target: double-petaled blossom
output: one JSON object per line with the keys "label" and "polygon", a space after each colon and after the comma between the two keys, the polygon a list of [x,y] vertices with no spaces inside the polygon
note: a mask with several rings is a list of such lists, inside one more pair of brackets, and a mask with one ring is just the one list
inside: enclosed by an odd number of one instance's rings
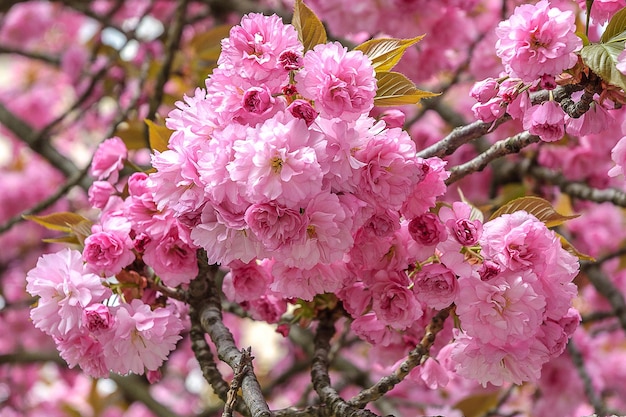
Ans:
{"label": "double-petaled blossom", "polygon": [[575,14],[571,11],[564,11],[550,6],[550,1],[543,0],[534,5],[528,4],[521,5],[516,8],[513,15],[507,20],[500,23],[496,30],[498,38],[496,45],[496,52],[503,62],[508,73],[527,82],[531,82],[545,74],[557,76],[564,70],[571,68],[577,61],[576,51],[582,47],[582,41],[576,34]]}
{"label": "double-petaled blossom", "polygon": [[330,118],[338,117],[344,120],[354,120],[372,109],[377,87],[374,69],[370,60],[360,51],[350,51],[338,42],[317,45],[305,54],[303,61],[303,66],[296,75],[296,80],[299,92],[305,97],[314,101],[322,116]]}
{"label": "double-petaled blossom", "polygon": [[93,304],[101,302],[110,295],[110,290],[104,286],[100,277],[86,270],[80,252],[68,249],[64,249],[56,253],[42,255],[39,259],[36,267],[27,273],[27,291],[33,296],[39,297],[37,306],[31,310],[31,317],[36,327],[48,334],[57,337],[63,337],[81,325],[83,309]]}

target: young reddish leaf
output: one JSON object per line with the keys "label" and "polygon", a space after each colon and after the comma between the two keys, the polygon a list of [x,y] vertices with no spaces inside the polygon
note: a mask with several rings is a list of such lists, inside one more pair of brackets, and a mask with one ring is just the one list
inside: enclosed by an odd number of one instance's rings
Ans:
{"label": "young reddish leaf", "polygon": [[378,106],[390,106],[412,104],[416,104],[422,99],[437,96],[440,94],[420,90],[415,87],[414,83],[402,74],[395,72],[378,72],[376,75],[378,87],[376,95],[374,99],[374,104]]}
{"label": "young reddish leaf", "polygon": [[557,212],[549,201],[535,196],[520,197],[507,203],[494,212],[490,218],[491,220],[505,214],[510,214],[519,211],[525,211],[534,216],[548,227],[558,226],[568,220],[578,217],[580,215],[563,215]]}
{"label": "young reddish leaf", "polygon": [[168,142],[171,135],[173,131],[168,128],[164,126],[158,125],[148,119],[144,120],[148,127],[149,133],[149,140],[151,149],[156,151],[163,152],[168,149]]}
{"label": "young reddish leaf", "polygon": [[410,39],[404,39],[386,38],[369,40],[355,47],[354,50],[359,50],[369,57],[376,72],[390,71],[396,65],[403,55],[407,48],[413,45],[422,39],[425,36],[423,35]]}
{"label": "young reddish leaf", "polygon": [[51,230],[62,231],[67,233],[71,233],[73,227],[83,222],[90,222],[88,219],[78,214],[70,212],[60,212],[42,216],[28,215],[23,215],[24,219],[33,221]]}
{"label": "young reddish leaf", "polygon": [[304,46],[304,53],[319,44],[327,43],[327,37],[325,29],[322,23],[312,10],[305,5],[302,0],[295,0],[294,12],[291,24],[295,27],[298,33],[298,38]]}

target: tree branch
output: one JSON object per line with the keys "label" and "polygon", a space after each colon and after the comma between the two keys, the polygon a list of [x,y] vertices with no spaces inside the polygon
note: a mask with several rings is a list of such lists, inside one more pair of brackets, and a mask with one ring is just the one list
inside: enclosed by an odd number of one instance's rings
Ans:
{"label": "tree branch", "polygon": [[446,181],[447,186],[461,179],[471,173],[481,171],[492,161],[503,156],[510,154],[517,153],[522,149],[527,146],[534,143],[540,142],[540,138],[527,132],[523,132],[503,140],[498,141],[485,151],[466,163],[453,167],[450,171],[450,176]]}
{"label": "tree branch", "polygon": [[418,152],[417,156],[422,158],[439,157],[450,155],[461,146],[490,132],[503,123],[511,119],[509,115],[505,115],[492,123],[487,123],[480,121],[476,121],[465,126],[455,128],[453,131],[440,141]]}
{"label": "tree branch", "polygon": [[[40,134],[24,121],[16,116],[3,105],[5,104],[0,103],[0,122],[19,139],[26,143],[31,149],[40,155],[60,171],[67,177],[73,178],[80,171],[73,162],[61,154],[50,144],[48,140],[40,140]],[[82,177],[78,183],[85,189],[89,188],[91,182],[87,177]]]}
{"label": "tree branch", "polygon": [[334,311],[324,311],[318,325],[315,341],[315,349],[312,364],[311,375],[314,388],[321,400],[326,405],[330,412],[329,415],[347,417],[376,417],[375,414],[367,410],[362,410],[347,403],[337,392],[331,385],[328,372],[329,364],[328,360],[331,348],[330,341],[335,332],[334,324],[337,318],[333,316]]}
{"label": "tree branch", "polygon": [[431,320],[426,329],[426,333],[418,345],[409,354],[406,360],[390,375],[382,378],[374,385],[367,389],[363,390],[349,401],[349,404],[359,407],[363,407],[370,402],[377,400],[403,380],[409,373],[412,369],[421,364],[422,359],[426,357],[429,353],[430,349],[435,341],[436,336],[443,328],[444,323],[453,307],[452,305],[438,312]]}
{"label": "tree branch", "polygon": [[[235,371],[241,359],[241,353],[234,341],[233,335],[223,322],[220,296],[219,291],[215,283],[215,276],[218,266],[208,265],[205,251],[198,251],[198,261],[200,269],[198,276],[190,284],[189,290],[190,298],[189,302],[196,318],[200,323],[202,331],[208,333],[215,345],[219,359],[225,362]],[[270,417],[271,413],[264,399],[259,383],[252,369],[247,369],[241,383],[243,399],[252,417]],[[199,340],[196,334],[195,340]]]}

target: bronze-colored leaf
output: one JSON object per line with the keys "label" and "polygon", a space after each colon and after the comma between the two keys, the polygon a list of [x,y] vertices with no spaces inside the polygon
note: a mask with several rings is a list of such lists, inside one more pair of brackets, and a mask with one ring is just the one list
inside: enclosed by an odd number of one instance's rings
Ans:
{"label": "bronze-colored leaf", "polygon": [[354,50],[359,50],[369,57],[376,72],[390,71],[396,65],[403,55],[407,48],[413,45],[422,39],[425,35],[423,35],[410,39],[382,38],[369,40],[355,47]]}
{"label": "bronze-colored leaf", "polygon": [[33,221],[49,229],[68,233],[72,233],[72,227],[84,222],[90,222],[88,219],[78,214],[70,212],[60,212],[42,216],[30,215],[23,215],[24,219]]}
{"label": "bronze-colored leaf", "polygon": [[560,234],[556,233],[560,240],[562,247],[568,252],[572,255],[577,257],[582,261],[586,261],[595,262],[595,258],[580,252],[566,239]]}
{"label": "bronze-colored leaf", "polygon": [[165,126],[159,125],[148,119],[144,119],[145,122],[148,127],[149,139],[151,149],[161,152],[165,152],[168,148],[169,139],[173,131]]}
{"label": "bronze-colored leaf", "polygon": [[391,106],[413,104],[417,104],[422,98],[434,97],[440,94],[420,90],[415,87],[414,83],[402,74],[395,72],[378,72],[376,75],[378,87],[374,101],[375,105],[382,106]]}
{"label": "bronze-colored leaf", "polygon": [[507,203],[494,212],[490,218],[490,220],[494,219],[504,214],[511,214],[517,211],[525,211],[531,214],[544,223],[548,227],[553,227],[562,224],[566,221],[580,216],[578,215],[563,215],[557,212],[549,201],[539,197],[533,196],[527,196],[515,199]]}
{"label": "bronze-colored leaf", "polygon": [[298,34],[299,39],[304,47],[304,52],[312,49],[319,44],[323,44],[327,42],[327,37],[325,29],[321,21],[309,7],[304,4],[302,0],[296,0],[294,6],[294,12],[291,24],[294,26]]}

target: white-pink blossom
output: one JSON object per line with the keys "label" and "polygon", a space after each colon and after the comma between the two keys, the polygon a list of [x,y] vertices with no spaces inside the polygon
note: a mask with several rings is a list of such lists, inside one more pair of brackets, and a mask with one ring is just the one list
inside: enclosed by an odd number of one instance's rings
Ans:
{"label": "white-pink blossom", "polygon": [[82,322],[83,309],[91,304],[101,302],[110,295],[110,290],[103,285],[100,277],[86,271],[79,251],[67,248],[55,253],[42,255],[39,259],[35,268],[29,271],[26,278],[27,282],[26,290],[33,296],[39,296],[37,307],[31,309],[31,317],[36,327],[49,334],[56,337],[62,337],[80,326]]}
{"label": "white-pink blossom", "polygon": [[181,337],[180,332],[183,328],[182,322],[170,309],[160,307],[153,310],[140,300],[134,299],[129,304],[123,303],[118,306],[115,316],[116,324],[109,337],[101,340],[107,365],[112,371],[122,374],[132,372],[138,374],[143,374],[145,370],[154,370],[158,369]]}

